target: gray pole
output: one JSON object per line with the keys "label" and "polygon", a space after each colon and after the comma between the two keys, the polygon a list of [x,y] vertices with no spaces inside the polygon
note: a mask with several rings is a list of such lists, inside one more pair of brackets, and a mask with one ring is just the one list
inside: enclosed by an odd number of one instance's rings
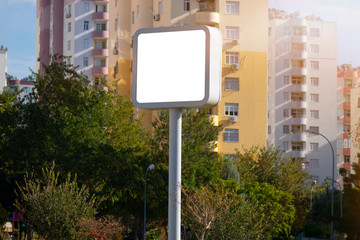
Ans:
{"label": "gray pole", "polygon": [[181,221],[181,155],[182,123],[182,114],[180,108],[171,108],[169,111],[170,116],[169,125],[169,185],[168,208],[168,239],[175,240],[180,240],[181,233],[181,229],[180,225]]}
{"label": "gray pole", "polygon": [[144,238],[145,240],[146,230],[146,197],[147,183],[147,179],[148,171],[154,169],[154,164],[150,164],[147,169],[146,171],[145,178],[145,183],[144,198]]}

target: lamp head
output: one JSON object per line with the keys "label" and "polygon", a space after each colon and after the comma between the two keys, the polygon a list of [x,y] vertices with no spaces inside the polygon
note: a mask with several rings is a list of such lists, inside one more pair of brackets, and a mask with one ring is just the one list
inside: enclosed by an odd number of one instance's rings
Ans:
{"label": "lamp head", "polygon": [[150,164],[148,167],[148,170],[152,170],[156,167],[155,166],[154,164]]}

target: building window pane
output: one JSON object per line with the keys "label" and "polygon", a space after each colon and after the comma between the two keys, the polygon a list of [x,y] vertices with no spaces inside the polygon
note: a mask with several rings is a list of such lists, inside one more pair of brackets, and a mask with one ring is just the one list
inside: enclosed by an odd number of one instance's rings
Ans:
{"label": "building window pane", "polygon": [[238,116],[238,104],[226,103],[225,104],[225,116]]}
{"label": "building window pane", "polygon": [[289,109],[283,109],[283,117],[288,118],[289,116]]}
{"label": "building window pane", "polygon": [[184,11],[190,11],[190,0],[184,0]]}
{"label": "building window pane", "polygon": [[224,142],[238,142],[238,129],[225,129],[224,134]]}
{"label": "building window pane", "polygon": [[285,151],[289,150],[289,142],[285,141],[287,142],[283,142],[282,146],[282,150]]}
{"label": "building window pane", "polygon": [[83,66],[86,66],[84,67],[88,66],[88,57],[84,57],[83,60]]}
{"label": "building window pane", "polygon": [[313,119],[319,119],[319,111],[317,110],[310,110],[310,117]]}
{"label": "building window pane", "polygon": [[283,76],[284,84],[285,85],[289,85],[290,84],[289,77],[290,76]]}
{"label": "building window pane", "polygon": [[237,78],[225,78],[225,91],[238,91],[239,89],[239,79]]}
{"label": "building window pane", "polygon": [[312,133],[319,133],[319,127],[317,126],[310,126],[309,131]]}
{"label": "building window pane", "polygon": [[310,159],[310,168],[319,168],[319,159]]}
{"label": "building window pane", "polygon": [[312,45],[311,46],[311,52],[314,53],[319,53],[319,45],[314,44]]}
{"label": "building window pane", "polygon": [[68,32],[71,32],[71,22],[69,22],[68,25]]}
{"label": "building window pane", "polygon": [[67,45],[67,50],[70,51],[71,49],[71,40],[68,40]]}
{"label": "building window pane", "polygon": [[311,69],[313,69],[318,70],[319,68],[319,62],[317,61],[311,61]]}
{"label": "building window pane", "polygon": [[289,93],[288,92],[284,92],[283,95],[284,102],[285,101],[289,101],[290,99],[289,97]]}
{"label": "building window pane", "polygon": [[226,52],[225,57],[225,63],[226,65],[239,64],[239,57],[238,53],[232,52]]}
{"label": "building window pane", "polygon": [[313,151],[318,151],[319,149],[319,143],[310,143],[310,150]]}
{"label": "building window pane", "polygon": [[315,37],[319,37],[320,35],[320,29],[318,28],[310,28],[310,36]]}
{"label": "building window pane", "polygon": [[88,49],[89,47],[89,39],[84,39],[84,49]]}
{"label": "building window pane", "polygon": [[84,13],[89,12],[89,3],[88,2],[84,2],[84,12],[86,12]]}
{"label": "building window pane", "polygon": [[237,14],[235,15],[239,14],[239,2],[227,1],[226,0],[225,7],[225,13],[228,14]]}
{"label": "building window pane", "polygon": [[319,102],[319,94],[310,94],[310,101],[313,102]]}
{"label": "building window pane", "polygon": [[239,39],[239,28],[237,27],[226,27],[225,32],[226,32],[225,37],[226,39],[237,40]]}
{"label": "building window pane", "polygon": [[319,78],[315,77],[311,77],[311,85],[314,86],[319,86]]}
{"label": "building window pane", "polygon": [[[84,30],[89,30],[89,21],[84,21]],[[98,29],[97,28],[97,30],[98,30]]]}
{"label": "building window pane", "polygon": [[283,125],[283,133],[285,134],[289,134],[290,130],[289,132],[289,125]]}

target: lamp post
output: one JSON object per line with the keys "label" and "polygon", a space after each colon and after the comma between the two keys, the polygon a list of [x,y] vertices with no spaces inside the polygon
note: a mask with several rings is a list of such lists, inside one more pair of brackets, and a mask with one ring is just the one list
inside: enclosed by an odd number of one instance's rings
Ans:
{"label": "lamp post", "polygon": [[[340,216],[342,219],[343,215],[342,200],[342,191],[340,183],[336,181],[333,182],[339,185],[338,186],[340,191]],[[326,178],[326,180],[330,180],[332,179]]]}
{"label": "lamp post", "polygon": [[334,240],[333,235],[333,226],[334,208],[334,174],[335,156],[333,147],[331,143],[327,137],[326,137],[322,134],[318,132],[314,132],[309,130],[304,131],[310,134],[319,135],[323,137],[329,144],[331,148],[332,152],[332,184],[331,201],[331,240]]}
{"label": "lamp post", "polygon": [[150,164],[147,169],[145,175],[145,186],[144,201],[144,238],[145,240],[146,228],[146,197],[147,181],[147,177],[148,171],[149,171],[155,168],[154,164]]}

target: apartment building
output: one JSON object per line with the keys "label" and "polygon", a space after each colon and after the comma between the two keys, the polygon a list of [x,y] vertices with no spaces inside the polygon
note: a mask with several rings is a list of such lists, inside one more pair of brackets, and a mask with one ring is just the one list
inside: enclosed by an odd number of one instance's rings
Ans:
{"label": "apartment building", "polygon": [[33,88],[34,88],[34,82],[32,81],[28,78],[17,79],[17,77],[11,75],[7,75],[7,88],[14,91],[17,90],[22,90],[22,91],[19,96],[19,98],[23,99],[25,96],[31,93]]}
{"label": "apartment building", "polygon": [[337,78],[338,83],[337,98],[338,103],[337,108],[337,129],[338,133],[337,140],[337,161],[338,167],[342,167],[349,171],[351,170],[351,163],[358,161],[357,154],[359,151],[357,132],[360,116],[360,104],[359,100],[360,96],[360,68],[353,68],[351,64],[344,64],[338,67]]}
{"label": "apartment building", "polygon": [[9,50],[2,45],[0,47],[0,94],[3,90],[5,86],[6,88],[7,84],[6,76],[7,74],[7,67],[6,63],[7,57],[7,50]]}
{"label": "apartment building", "polygon": [[[201,24],[219,28],[223,35],[222,98],[217,107],[211,109],[211,117],[215,124],[222,124],[224,129],[218,140],[218,151],[226,155],[236,154],[236,149],[241,150],[243,146],[247,148],[254,145],[266,145],[267,133],[267,119],[266,115],[267,107],[267,29],[268,15],[267,8],[268,4],[267,0],[151,0],[147,1],[137,0],[97,0],[93,1],[67,0],[38,0],[38,11],[39,25],[38,34],[40,62],[48,63],[45,58],[51,53],[57,52],[72,56],[71,63],[79,66],[79,70],[83,72],[96,82],[97,76],[104,76],[109,79],[110,86],[115,87],[121,95],[131,97],[131,79],[132,37],[139,28],[146,28]],[[136,109],[136,117],[142,116],[146,126],[151,126],[151,122],[157,115],[157,111]],[[49,36],[55,35],[54,31],[59,31],[58,36],[62,44],[57,44],[57,39]],[[62,22],[54,16],[62,16]],[[59,29],[53,24],[59,24]],[[55,45],[59,45],[56,52]]]}
{"label": "apartment building", "polygon": [[[268,144],[278,147],[288,155],[302,162],[304,168],[308,169],[313,178],[319,182],[332,177],[332,166],[336,159],[337,120],[336,116],[337,68],[337,36],[336,23],[327,22],[313,16],[308,16],[300,19],[299,14],[289,14],[284,11],[269,8],[269,18],[268,35],[269,39],[268,76]],[[306,131],[319,133],[324,136],[306,133]],[[335,169],[335,179],[338,179],[338,171]],[[334,156],[330,147],[334,148]],[[330,146],[326,138],[331,142]]]}
{"label": "apartment building", "polygon": [[59,54],[71,57],[68,62],[78,67],[78,71],[87,75],[94,85],[99,84],[99,80],[102,76],[107,80],[108,70],[108,57],[109,53],[108,44],[109,33],[108,29],[109,21],[109,0],[90,1],[70,0],[37,0],[37,46],[38,62],[36,72],[41,68],[42,64],[49,65],[49,55]]}

